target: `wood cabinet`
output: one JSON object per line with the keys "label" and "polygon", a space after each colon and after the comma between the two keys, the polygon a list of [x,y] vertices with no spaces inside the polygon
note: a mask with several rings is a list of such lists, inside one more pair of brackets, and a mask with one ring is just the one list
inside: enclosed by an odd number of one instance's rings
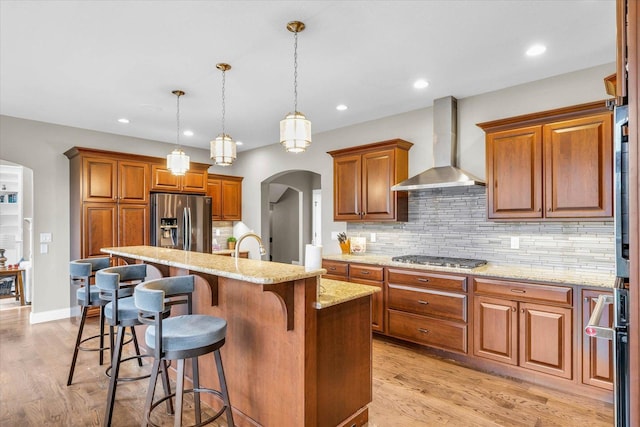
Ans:
{"label": "wood cabinet", "polygon": [[242,177],[219,175],[209,175],[207,182],[207,196],[212,197],[212,217],[213,221],[240,221],[242,218]]}
{"label": "wood cabinet", "polygon": [[[610,291],[598,290],[591,290],[583,289],[581,294],[582,298],[582,322],[580,331],[582,336],[582,383],[608,390],[613,390],[613,378],[614,374],[613,365],[613,341],[591,337],[583,333],[584,329],[587,325],[596,303],[598,296],[604,294],[612,295]],[[611,305],[607,305],[604,309],[600,325],[608,327],[613,323],[613,310]]]}
{"label": "wood cabinet", "polygon": [[390,190],[392,186],[408,178],[408,152],[413,144],[404,140],[396,139],[367,145],[332,151],[328,153],[334,158],[334,221],[408,221],[408,197],[407,192],[398,192]]}
{"label": "wood cabinet", "polygon": [[150,244],[150,190],[206,193],[207,164],[191,163],[191,170],[181,179],[170,174],[164,167],[161,158],[118,153],[78,147],[74,147],[64,154],[70,159],[71,217],[71,255],[74,259],[105,255],[99,251],[104,247],[146,245]]}
{"label": "wood cabinet", "polygon": [[188,193],[205,194],[207,190],[207,181],[208,175],[207,170],[210,165],[195,163],[191,162],[189,170],[182,176],[173,175],[166,167],[166,163],[157,163],[151,165],[152,180],[151,183],[151,190],[158,192],[173,192]]}
{"label": "wood cabinet", "polygon": [[612,115],[606,108],[605,101],[593,103],[490,122],[477,124],[486,132],[487,201],[488,219],[564,219],[587,218],[601,219],[611,217],[613,212]]}
{"label": "wood cabinet", "polygon": [[468,340],[467,333],[468,328],[467,319],[467,277],[432,273],[392,268],[388,268],[387,275],[387,334],[395,337],[430,346],[457,352],[466,353]]}
{"label": "wood cabinet", "polygon": [[328,271],[323,277],[331,279],[363,284],[380,288],[382,292],[377,292],[372,295],[371,312],[372,330],[376,332],[385,332],[384,315],[384,294],[383,290],[384,282],[384,268],[365,264],[356,264],[338,261],[322,259],[322,267]]}
{"label": "wood cabinet", "polygon": [[475,277],[474,282],[474,339],[473,352],[475,356],[493,360],[568,379],[573,379],[573,332],[572,288],[567,287],[540,285],[481,278]]}

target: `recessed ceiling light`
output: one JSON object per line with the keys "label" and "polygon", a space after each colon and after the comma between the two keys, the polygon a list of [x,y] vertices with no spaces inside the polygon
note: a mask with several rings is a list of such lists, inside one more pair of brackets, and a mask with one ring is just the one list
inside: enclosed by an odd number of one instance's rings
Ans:
{"label": "recessed ceiling light", "polygon": [[243,142],[241,141],[236,141],[236,145],[243,145]]}
{"label": "recessed ceiling light", "polygon": [[343,104],[340,104],[336,106],[336,109],[339,111],[344,111],[348,109],[348,107],[347,106]]}
{"label": "recessed ceiling light", "polygon": [[190,130],[185,130],[183,133],[184,136],[188,136],[189,137],[194,135],[194,132]]}
{"label": "recessed ceiling light", "polygon": [[126,124],[130,123],[130,120],[126,118],[119,118],[118,121],[120,123]]}
{"label": "recessed ceiling light", "polygon": [[526,52],[527,57],[528,56],[536,56],[540,55],[546,51],[546,46],[545,46],[541,44],[536,44],[529,47],[529,48]]}
{"label": "recessed ceiling light", "polygon": [[423,89],[429,86],[429,82],[423,79],[419,79],[414,82],[413,87],[417,89]]}

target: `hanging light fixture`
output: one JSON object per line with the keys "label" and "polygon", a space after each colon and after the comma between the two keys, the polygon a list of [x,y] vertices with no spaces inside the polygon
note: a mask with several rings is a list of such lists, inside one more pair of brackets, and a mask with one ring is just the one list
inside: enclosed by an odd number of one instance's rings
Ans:
{"label": "hanging light fixture", "polygon": [[236,158],[236,142],[231,137],[231,136],[225,133],[225,81],[226,71],[231,70],[231,65],[224,63],[220,63],[215,66],[222,71],[222,133],[217,136],[214,140],[210,141],[210,156],[214,161],[216,165],[225,166],[231,165]]}
{"label": "hanging light fixture", "polygon": [[299,21],[292,21],[287,24],[287,29],[294,34],[294,107],[293,112],[289,113],[284,119],[280,121],[280,142],[285,148],[287,152],[292,152],[296,153],[305,151],[311,142],[311,124],[302,112],[297,111],[297,43],[298,33],[305,29],[305,24]]}
{"label": "hanging light fixture", "polygon": [[177,120],[177,146],[171,153],[167,155],[167,169],[169,169],[173,175],[183,176],[189,170],[190,157],[184,153],[180,146],[180,97],[186,93],[180,90],[175,90],[171,92],[177,97],[177,112],[176,116]]}

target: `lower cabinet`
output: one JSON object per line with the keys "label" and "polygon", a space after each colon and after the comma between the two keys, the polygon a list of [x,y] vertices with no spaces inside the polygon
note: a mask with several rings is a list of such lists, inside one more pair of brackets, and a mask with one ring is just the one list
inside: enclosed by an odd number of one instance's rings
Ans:
{"label": "lower cabinet", "polygon": [[[572,288],[520,283],[474,277],[474,356],[490,359],[568,379],[573,378],[573,353],[572,342],[573,332]],[[551,305],[560,304],[565,306]]]}
{"label": "lower cabinet", "polygon": [[[588,336],[582,332],[587,325],[596,303],[598,296],[605,294],[612,295],[611,291],[589,290],[583,289],[581,294],[582,298],[582,327],[580,332],[582,333],[582,383],[588,385],[598,387],[607,390],[613,390],[613,379],[614,375],[613,360],[613,343],[611,340],[599,339]],[[613,312],[612,305],[606,305],[602,314],[600,326],[610,326],[613,322]]]}
{"label": "lower cabinet", "polygon": [[467,304],[468,298],[466,294],[467,286],[467,277],[429,273],[400,269],[388,268],[387,279],[387,334],[399,338],[426,345],[463,353],[467,353]]}

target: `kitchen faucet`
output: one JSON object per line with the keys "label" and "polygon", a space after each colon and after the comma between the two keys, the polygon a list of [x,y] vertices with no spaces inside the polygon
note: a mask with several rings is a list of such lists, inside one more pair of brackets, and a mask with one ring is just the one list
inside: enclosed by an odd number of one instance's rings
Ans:
{"label": "kitchen faucet", "polygon": [[259,251],[261,256],[266,254],[266,250],[264,247],[260,236],[253,232],[247,232],[238,238],[237,241],[235,248],[235,253],[234,255],[236,259],[239,257],[239,253],[240,245],[243,240],[248,237],[252,237],[256,239],[259,244]]}

